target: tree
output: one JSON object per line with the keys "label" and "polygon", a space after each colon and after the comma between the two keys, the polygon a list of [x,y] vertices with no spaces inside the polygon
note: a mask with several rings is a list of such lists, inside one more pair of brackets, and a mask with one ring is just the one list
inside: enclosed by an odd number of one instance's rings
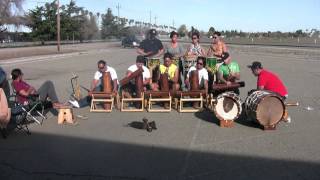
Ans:
{"label": "tree", "polygon": [[57,31],[56,30],[56,21],[57,7],[54,1],[51,3],[47,3],[43,6],[41,7],[37,7],[33,10],[29,10],[28,17],[30,19],[30,23],[26,25],[32,30],[31,36],[32,36],[34,40],[40,40],[43,42],[49,40],[55,40],[56,38]]}
{"label": "tree", "polygon": [[[185,24],[182,24],[178,29],[178,33],[180,37],[183,37],[187,35],[188,31]],[[166,28],[167,28],[167,26],[163,26]]]}
{"label": "tree", "polygon": [[208,32],[207,35],[208,37],[213,36],[213,35],[215,31],[216,30],[212,27],[210,27]]}
{"label": "tree", "polygon": [[[118,31],[118,26],[114,16],[113,17],[112,10],[109,8],[108,7],[107,13],[103,16],[102,17],[101,37],[104,39],[108,37],[115,36],[119,36]],[[122,25],[122,22],[121,23]]]}
{"label": "tree", "polygon": [[2,27],[6,24],[10,24],[19,25],[20,20],[21,21],[20,17],[15,15],[16,14],[23,11],[22,4],[24,0],[1,0],[0,3],[0,33],[6,31],[6,27]]}

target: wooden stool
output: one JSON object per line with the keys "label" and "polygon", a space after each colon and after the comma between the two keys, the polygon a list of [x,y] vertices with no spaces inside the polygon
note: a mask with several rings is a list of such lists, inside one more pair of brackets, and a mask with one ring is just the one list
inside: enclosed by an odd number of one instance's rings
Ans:
{"label": "wooden stool", "polygon": [[71,107],[63,107],[65,108],[61,108],[59,109],[58,120],[58,124],[63,124],[65,120],[67,123],[71,123],[71,124],[75,122],[75,118],[73,114],[73,111]]}
{"label": "wooden stool", "polygon": [[234,122],[235,121],[231,120],[220,120],[220,127],[232,128],[234,125],[233,121]]}
{"label": "wooden stool", "polygon": [[[112,93],[93,93],[92,95],[92,99],[91,103],[90,112],[112,112],[112,110],[114,103],[114,98]],[[97,105],[99,104],[103,104],[103,108],[98,108]]]}

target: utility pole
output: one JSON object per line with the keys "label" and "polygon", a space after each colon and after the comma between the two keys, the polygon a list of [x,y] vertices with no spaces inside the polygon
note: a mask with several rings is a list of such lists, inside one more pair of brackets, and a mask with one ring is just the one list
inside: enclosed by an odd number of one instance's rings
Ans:
{"label": "utility pole", "polygon": [[60,51],[60,13],[59,9],[60,5],[59,0],[57,0],[57,49],[59,53]]}
{"label": "utility pole", "polygon": [[121,7],[119,3],[118,4],[116,7],[118,12],[118,22],[120,25],[120,11],[119,10]]}
{"label": "utility pole", "polygon": [[149,11],[149,26],[151,26],[151,11]]}
{"label": "utility pole", "polygon": [[157,16],[154,17],[155,21],[155,26],[157,23]]}
{"label": "utility pole", "polygon": [[173,25],[172,23],[173,27],[175,26],[175,22],[173,18]]}

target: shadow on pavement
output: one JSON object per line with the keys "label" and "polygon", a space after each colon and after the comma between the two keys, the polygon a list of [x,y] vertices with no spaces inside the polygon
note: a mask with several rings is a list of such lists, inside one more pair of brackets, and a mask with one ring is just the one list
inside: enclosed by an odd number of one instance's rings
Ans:
{"label": "shadow on pavement", "polygon": [[102,179],[124,180],[139,179],[197,179],[201,180],[212,179],[293,179],[320,179],[320,164],[316,163],[291,160],[285,160],[248,156],[217,153],[212,153],[162,147],[150,144],[148,145],[142,145],[104,140],[97,140],[46,134],[34,133],[30,136],[19,134],[12,136],[5,140],[1,139],[0,148],[1,152],[0,163],[0,179],[6,180],[11,179]]}

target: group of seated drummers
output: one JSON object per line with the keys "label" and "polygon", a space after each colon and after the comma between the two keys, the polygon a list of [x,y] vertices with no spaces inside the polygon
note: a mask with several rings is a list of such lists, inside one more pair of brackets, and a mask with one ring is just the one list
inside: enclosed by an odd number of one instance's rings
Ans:
{"label": "group of seated drummers", "polygon": [[[237,62],[232,60],[231,56],[228,52],[226,45],[223,41],[218,32],[214,33],[212,43],[206,53],[199,43],[199,33],[192,33],[192,42],[186,51],[178,41],[178,34],[174,31],[170,33],[171,42],[163,46],[161,41],[156,38],[156,30],[151,29],[146,39],[142,41],[137,51],[138,55],[135,63],[128,68],[126,73],[125,78],[130,78],[136,72],[142,69],[141,92],[137,92],[136,82],[131,79],[126,83],[122,85],[119,80],[115,69],[107,65],[106,61],[102,60],[98,61],[98,69],[95,74],[90,88],[88,91],[89,96],[98,91],[102,91],[103,87],[103,74],[107,71],[110,75],[110,79],[112,86],[111,92],[116,93],[121,90],[123,97],[139,96],[139,93],[147,91],[161,91],[163,87],[160,81],[162,77],[166,77],[168,85],[170,91],[189,91],[193,89],[191,77],[196,75],[197,87],[207,95],[215,91],[214,87],[218,84],[222,84],[227,87],[230,86],[240,79],[240,68]],[[43,100],[49,97],[53,104],[53,108],[59,108],[65,105],[59,102],[54,85],[51,81],[47,81],[37,90],[23,80],[23,72],[19,69],[14,69],[11,73],[13,80],[12,85],[18,95],[18,99],[22,104],[26,101],[26,97],[33,94],[39,94],[41,99]],[[254,75],[258,77],[257,84],[257,90],[268,90],[278,94],[285,100],[288,95],[286,88],[278,76],[269,71],[265,70],[260,62],[253,62],[249,67]],[[5,85],[7,81],[1,81],[1,88],[6,91]],[[233,88],[232,91],[239,95],[239,88]],[[162,58],[164,64],[159,64]],[[69,102],[74,105],[73,101]]]}

